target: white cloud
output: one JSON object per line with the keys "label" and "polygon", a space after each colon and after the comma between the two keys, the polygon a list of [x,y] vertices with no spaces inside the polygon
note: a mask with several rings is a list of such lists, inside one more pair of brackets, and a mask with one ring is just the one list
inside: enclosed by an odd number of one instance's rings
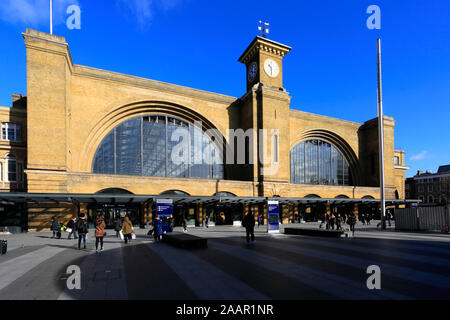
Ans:
{"label": "white cloud", "polygon": [[[0,3],[0,19],[11,24],[22,24],[28,27],[36,27],[45,25],[49,25],[49,8],[50,0],[2,0]],[[69,5],[75,4],[79,5],[78,0],[53,0],[53,24],[65,23],[67,17],[66,10]]]}
{"label": "white cloud", "polygon": [[413,155],[410,157],[410,161],[415,161],[422,160],[427,158],[431,158],[430,157],[428,153],[429,152],[425,150],[425,151],[420,152],[419,154]]}
{"label": "white cloud", "polygon": [[126,14],[128,16],[131,12],[132,19],[136,21],[138,26],[141,30],[148,28],[157,12],[158,11],[167,11],[173,8],[179,4],[183,0],[116,0],[116,4],[122,14]]}

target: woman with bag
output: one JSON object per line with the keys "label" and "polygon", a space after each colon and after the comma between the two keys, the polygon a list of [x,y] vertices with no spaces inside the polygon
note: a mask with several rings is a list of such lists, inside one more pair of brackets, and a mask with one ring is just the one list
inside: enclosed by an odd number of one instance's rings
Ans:
{"label": "woman with bag", "polygon": [[103,239],[105,235],[105,231],[104,230],[106,226],[106,225],[103,218],[103,214],[101,212],[100,214],[97,218],[95,223],[95,227],[96,247],[96,251],[98,254],[98,245],[100,241],[101,247],[100,251],[103,251]]}
{"label": "woman with bag", "polygon": [[124,236],[125,244],[127,244],[129,240],[131,242],[133,230],[132,224],[128,216],[126,216],[123,221],[122,226],[121,232],[122,232]]}

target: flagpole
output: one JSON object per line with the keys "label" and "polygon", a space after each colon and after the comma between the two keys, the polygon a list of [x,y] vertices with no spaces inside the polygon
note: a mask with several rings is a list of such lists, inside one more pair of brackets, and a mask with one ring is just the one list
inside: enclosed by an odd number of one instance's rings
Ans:
{"label": "flagpole", "polygon": [[52,19],[52,0],[50,0],[50,34],[53,34],[53,30]]}
{"label": "flagpole", "polygon": [[382,98],[382,89],[381,66],[381,40],[379,37],[377,40],[377,58],[378,80],[378,116],[379,138],[379,178],[380,182],[381,220],[382,224],[381,226],[384,230],[386,227],[385,197],[384,171],[384,126]]}

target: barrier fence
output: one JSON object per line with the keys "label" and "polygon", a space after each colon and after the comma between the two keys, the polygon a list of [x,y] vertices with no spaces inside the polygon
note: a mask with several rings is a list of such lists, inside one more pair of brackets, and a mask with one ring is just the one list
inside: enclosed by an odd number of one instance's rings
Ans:
{"label": "barrier fence", "polygon": [[440,206],[436,207],[429,207],[407,208],[395,209],[395,228],[398,230],[427,231],[436,231],[449,232],[450,206]]}

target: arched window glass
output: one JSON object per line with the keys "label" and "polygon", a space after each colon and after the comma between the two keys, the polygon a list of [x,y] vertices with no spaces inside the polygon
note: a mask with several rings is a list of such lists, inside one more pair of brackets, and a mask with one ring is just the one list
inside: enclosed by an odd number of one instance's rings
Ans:
{"label": "arched window glass", "polygon": [[189,178],[220,179],[224,178],[222,151],[202,130],[185,121],[164,115],[140,116],[126,121],[114,128],[102,141],[96,152],[92,169],[93,173],[131,175]]}
{"label": "arched window glass", "polygon": [[351,185],[351,180],[350,169],[347,161],[340,151],[333,145],[325,141],[314,139],[298,143],[290,152],[291,176],[291,183],[298,184],[334,185]]}

